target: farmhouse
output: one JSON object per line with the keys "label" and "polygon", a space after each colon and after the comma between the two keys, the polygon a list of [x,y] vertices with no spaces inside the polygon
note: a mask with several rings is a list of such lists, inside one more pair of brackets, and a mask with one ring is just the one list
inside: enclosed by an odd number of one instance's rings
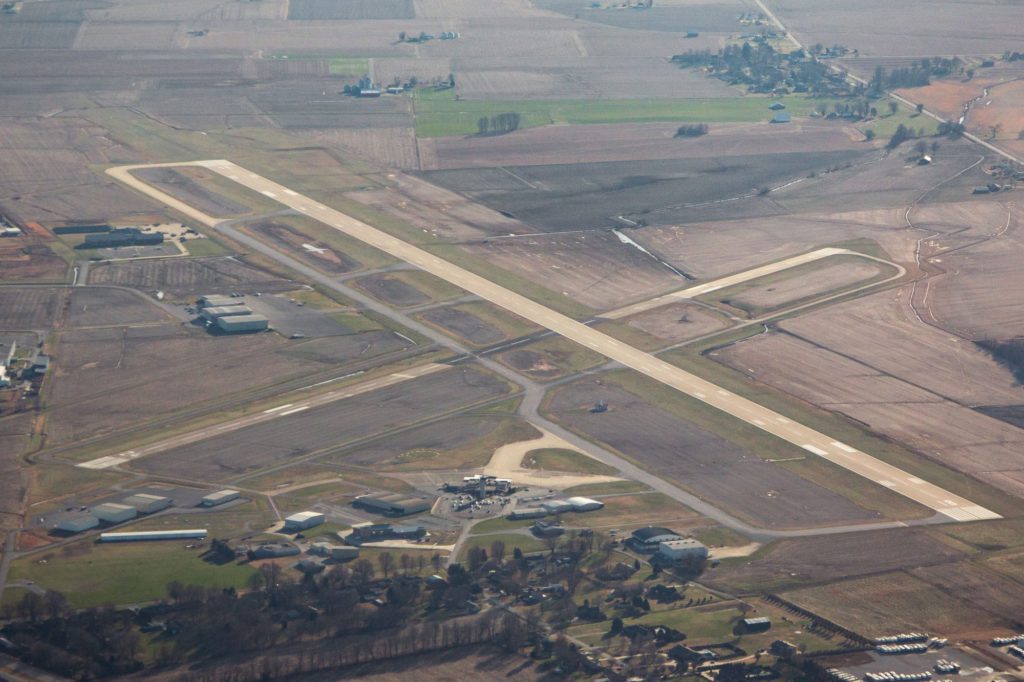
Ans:
{"label": "farmhouse", "polygon": [[387,494],[385,495],[363,495],[355,498],[352,503],[354,507],[389,516],[404,516],[418,513],[429,510],[433,502],[423,499],[410,497],[400,494]]}

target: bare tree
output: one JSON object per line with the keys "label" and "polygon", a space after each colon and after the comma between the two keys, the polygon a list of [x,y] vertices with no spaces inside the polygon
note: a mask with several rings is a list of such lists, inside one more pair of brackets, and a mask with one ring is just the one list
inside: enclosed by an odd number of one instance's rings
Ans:
{"label": "bare tree", "polygon": [[394,556],[390,552],[384,551],[378,557],[378,563],[383,573],[385,578],[388,578],[390,571],[394,568],[395,562]]}

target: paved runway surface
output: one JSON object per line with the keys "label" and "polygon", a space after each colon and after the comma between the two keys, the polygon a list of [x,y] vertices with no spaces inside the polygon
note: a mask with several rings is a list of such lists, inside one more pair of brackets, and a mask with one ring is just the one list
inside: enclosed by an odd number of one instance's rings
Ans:
{"label": "paved runway surface", "polygon": [[426,364],[319,395],[308,399],[295,401],[264,410],[259,413],[242,417],[178,436],[165,439],[149,445],[81,463],[76,466],[88,469],[104,469],[120,465],[143,457],[242,429],[253,425],[303,412],[309,409],[341,400],[451,368],[449,365]]}
{"label": "paved runway surface", "polygon": [[543,327],[604,355],[613,360],[814,454],[899,493],[956,521],[969,521],[1000,518],[998,514],[897,468],[830,437],[793,421],[773,411],[596,330],[417,247],[226,160],[209,160],[189,163],[157,164],[118,167],[106,170],[110,175],[146,194],[210,226],[222,221],[205,214],[136,178],[130,170],[157,166],[202,166],[278,202],[424,270]]}

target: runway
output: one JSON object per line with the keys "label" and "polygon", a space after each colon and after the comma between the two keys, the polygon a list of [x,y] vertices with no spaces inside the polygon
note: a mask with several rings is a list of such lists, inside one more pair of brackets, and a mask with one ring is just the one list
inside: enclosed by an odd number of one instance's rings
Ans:
{"label": "runway", "polygon": [[970,521],[1000,518],[996,513],[812,429],[568,317],[406,242],[226,160],[209,160],[192,162],[127,166],[108,169],[107,173],[135,189],[211,227],[222,221],[199,211],[133,176],[130,171],[149,167],[198,166],[204,167],[314,219],[430,273],[532,322],[593,350],[621,364],[833,463],[890,489],[956,521]]}
{"label": "runway", "polygon": [[[147,456],[236,431],[264,422],[304,412],[309,409],[383,388],[452,368],[448,365],[431,363],[411,368],[357,384],[348,386],[303,400],[297,400],[264,410],[258,413],[238,418],[184,434],[164,439],[155,443],[77,464],[81,468],[97,470],[118,466]],[[287,396],[295,396],[293,391]]]}

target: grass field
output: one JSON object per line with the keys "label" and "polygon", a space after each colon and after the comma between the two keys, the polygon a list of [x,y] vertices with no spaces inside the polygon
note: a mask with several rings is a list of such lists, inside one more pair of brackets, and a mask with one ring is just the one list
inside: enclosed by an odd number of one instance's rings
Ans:
{"label": "grass field", "polygon": [[[416,108],[416,133],[422,138],[469,135],[478,133],[478,118],[508,112],[520,113],[521,119],[520,128],[526,128],[555,124],[594,124],[655,122],[664,121],[720,123],[744,123],[770,120],[769,99],[762,97],[668,100],[651,99],[639,100],[468,101],[456,100],[453,90],[420,89],[415,92]],[[806,116],[825,105],[822,100],[792,96],[779,99],[793,116]]]}
{"label": "grass field", "polygon": [[643,484],[635,481],[618,481],[616,482],[586,484],[572,487],[562,491],[567,495],[585,496],[590,495],[603,495],[624,494],[647,491],[649,488]]}
{"label": "grass field", "polygon": [[925,136],[936,135],[938,126],[938,122],[930,117],[919,115],[902,105],[895,114],[880,116],[856,126],[860,131],[874,130],[877,139],[888,140],[901,124],[916,131],[923,129]]}
{"label": "grass field", "polygon": [[601,475],[615,475],[617,470],[599,461],[575,451],[556,448],[546,448],[529,451],[523,459],[523,467],[542,470]]}
{"label": "grass field", "polygon": [[166,595],[167,584],[173,581],[207,587],[242,587],[254,572],[253,568],[232,563],[218,566],[199,558],[204,549],[185,549],[183,542],[160,542],[121,544],[96,544],[88,540],[67,546],[69,551],[56,551],[50,554],[19,559],[12,564],[10,577],[16,580],[32,580],[44,587],[65,594],[73,607],[82,608],[107,604],[128,604],[160,599]]}
{"label": "grass field", "polygon": [[487,535],[476,535],[469,537],[461,548],[459,560],[463,560],[471,547],[483,547],[489,551],[491,544],[495,541],[500,541],[504,543],[506,548],[506,553],[510,555],[517,546],[525,553],[537,552],[546,549],[544,542],[530,535],[511,533],[500,533]]}

